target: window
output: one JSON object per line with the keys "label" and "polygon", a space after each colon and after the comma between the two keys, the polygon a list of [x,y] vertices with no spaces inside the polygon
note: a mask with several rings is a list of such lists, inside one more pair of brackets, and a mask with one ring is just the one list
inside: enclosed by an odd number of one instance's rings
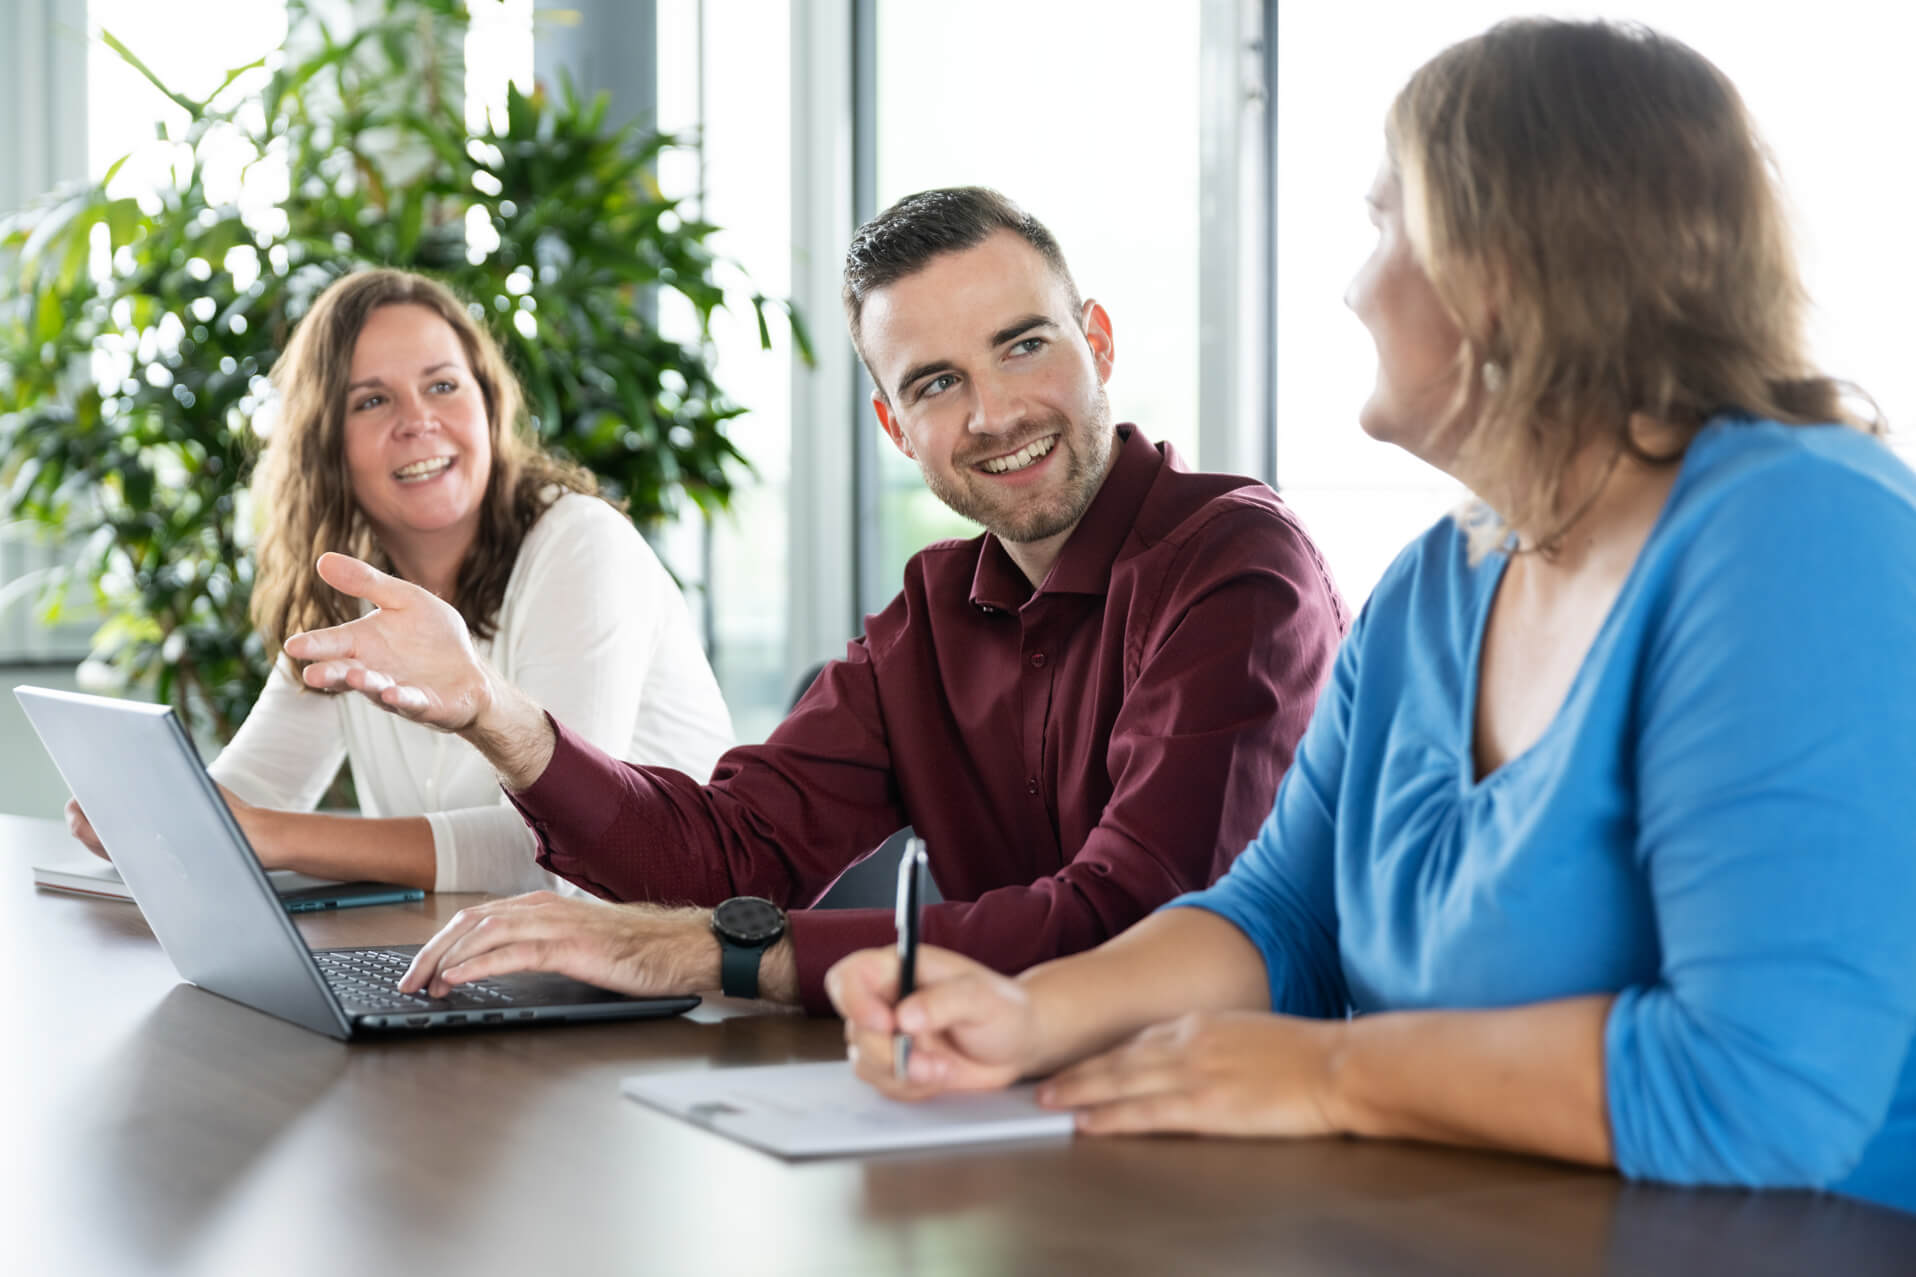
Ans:
{"label": "window", "polygon": [[[1443,6],[1404,2],[1381,6],[1279,5],[1277,321],[1278,472],[1281,490],[1310,526],[1351,602],[1361,602],[1399,549],[1463,495],[1449,478],[1362,434],[1354,419],[1374,373],[1374,355],[1363,327],[1341,306],[1344,287],[1370,248],[1361,199],[1382,156],[1383,113],[1410,72],[1450,43],[1478,32],[1511,13],[1496,0],[1460,0]],[[1636,19],[1687,42],[1719,65],[1738,86],[1778,162],[1793,208],[1802,261],[1813,300],[1812,347],[1825,369],[1869,389],[1893,425],[1916,416],[1916,367],[1908,360],[1904,301],[1916,288],[1916,253],[1909,252],[1905,212],[1916,200],[1916,178],[1907,164],[1884,160],[1880,129],[1907,117],[1899,67],[1907,47],[1889,10],[1862,0],[1829,0],[1808,21],[1764,22],[1706,0],[1667,0],[1639,5],[1541,6],[1546,13]]]}
{"label": "window", "polygon": [[[712,662],[741,741],[761,741],[783,716],[791,695],[787,650],[791,550],[786,532],[791,450],[792,349],[788,332],[771,315],[772,351],[762,350],[748,291],[781,297],[791,290],[790,139],[781,114],[766,107],[791,99],[789,7],[764,5],[747,25],[724,21],[725,9],[691,0],[660,0],[658,14],[660,126],[701,140],[700,150],[667,156],[660,178],[668,190],[702,203],[704,218],[725,229],[711,240],[716,251],[741,265],[749,277],[722,276],[728,286],[736,285],[734,306],[714,317],[712,356],[719,383],[747,411],[729,426],[732,439],[751,462],[754,473],[739,476],[731,511],[712,520],[705,546],[706,589],[688,593],[688,604],[704,608]],[[837,315],[805,315],[812,327],[833,331]]]}
{"label": "window", "polygon": [[[1111,316],[1119,355],[1109,391],[1116,420],[1137,422],[1153,441],[1171,441],[1194,467],[1198,465],[1199,5],[1151,5],[1144,20],[1122,21],[1103,0],[978,0],[962,5],[930,5],[911,0],[879,0],[877,9],[876,174],[878,208],[921,189],[968,184],[991,185],[1021,204],[1055,233],[1084,295],[1103,302]],[[866,608],[878,608],[899,585],[905,560],[931,540],[978,532],[931,496],[914,464],[884,440],[879,447],[879,566]],[[868,411],[860,428],[878,431]]]}

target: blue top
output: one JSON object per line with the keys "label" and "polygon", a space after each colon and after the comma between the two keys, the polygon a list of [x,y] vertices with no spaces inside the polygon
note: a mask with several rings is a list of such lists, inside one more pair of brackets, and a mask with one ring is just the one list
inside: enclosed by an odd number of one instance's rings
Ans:
{"label": "blue top", "polygon": [[1257,945],[1268,967],[1272,1010],[1320,1017],[1399,1009],[1496,1007],[1613,991],[1604,1045],[1607,1099],[1616,1163],[1626,1176],[1679,1183],[1824,1187],[1916,1211],[1916,847],[1916,476],[1877,441],[1850,429],[1718,420],[1694,439],[1661,515],[1548,729],[1533,746],[1477,781],[1471,738],[1481,635],[1507,555],[1469,564],[1463,534],[1447,519],[1413,542],[1388,571],[1349,635],[1266,824],[1214,888],[1177,899],[1227,917]]}

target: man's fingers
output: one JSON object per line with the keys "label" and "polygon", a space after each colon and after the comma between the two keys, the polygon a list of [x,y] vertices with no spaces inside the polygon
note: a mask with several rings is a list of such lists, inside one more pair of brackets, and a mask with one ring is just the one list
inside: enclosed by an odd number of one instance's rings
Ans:
{"label": "man's fingers", "polygon": [[[422,589],[349,556],[329,551],[318,560],[318,573],[328,584],[353,597],[364,599],[382,610],[401,608],[419,596],[432,597]],[[325,662],[361,658],[361,635],[375,633],[374,614],[336,626],[296,634],[285,640],[284,651],[295,660],[305,662]]]}
{"label": "man's fingers", "polygon": [[548,971],[577,978],[583,978],[568,967],[560,947],[539,939],[521,939],[495,945],[448,964],[441,971],[436,982],[446,987],[434,996],[441,996],[457,985],[522,971]]}
{"label": "man's fingers", "polygon": [[318,559],[316,569],[321,579],[342,593],[365,600],[380,608],[400,606],[422,591],[417,587],[382,571],[356,558],[336,552],[327,552]]}
{"label": "man's fingers", "polygon": [[369,675],[379,683],[366,689],[367,695],[379,700],[381,704],[408,717],[417,718],[424,716],[431,707],[431,702],[425,692],[416,687],[395,684],[392,680],[383,675]]}
{"label": "man's fingers", "polygon": [[500,948],[533,946],[538,952],[522,955],[537,964],[535,970],[557,970],[549,964],[554,952],[562,946],[551,943],[553,927],[520,906],[489,913],[459,935],[438,957],[438,969],[434,977],[435,992],[439,986],[455,983],[450,974],[456,968],[467,965]]}
{"label": "man's fingers", "polygon": [[390,676],[362,665],[354,665],[346,669],[344,680],[347,686],[372,696],[376,696],[396,686],[395,682]]}
{"label": "man's fingers", "polygon": [[489,906],[482,905],[460,911],[418,951],[408,969],[400,979],[397,988],[402,992],[415,992],[423,988],[438,975],[442,956],[468,931],[479,924],[489,913]]}
{"label": "man's fingers", "polygon": [[364,618],[359,620],[328,628],[298,633],[287,638],[283,646],[287,655],[296,661],[307,662],[326,662],[349,661],[357,657],[357,632]]}

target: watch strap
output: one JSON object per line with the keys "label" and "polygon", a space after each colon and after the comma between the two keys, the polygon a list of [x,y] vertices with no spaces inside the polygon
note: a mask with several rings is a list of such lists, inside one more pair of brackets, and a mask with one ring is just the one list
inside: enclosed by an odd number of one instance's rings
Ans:
{"label": "watch strap", "polygon": [[763,947],[740,945],[721,934],[721,991],[728,997],[755,999],[759,996],[759,970],[764,951]]}

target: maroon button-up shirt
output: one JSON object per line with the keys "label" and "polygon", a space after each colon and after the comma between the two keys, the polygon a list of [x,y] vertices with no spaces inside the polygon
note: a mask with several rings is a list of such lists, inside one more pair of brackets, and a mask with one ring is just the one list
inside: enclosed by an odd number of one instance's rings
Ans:
{"label": "maroon button-up shirt", "polygon": [[[1247,843],[1267,814],[1349,618],[1317,551],[1270,489],[1243,477],[1187,473],[1170,446],[1153,447],[1135,427],[1119,427],[1119,458],[1046,579],[1035,591],[994,536],[935,544],[909,561],[902,592],[821,676],[765,744],[728,751],[705,786],[677,771],[616,761],[557,724],[558,744],[546,772],[515,799],[540,840],[539,864],[609,899],[713,904],[738,893],[764,896],[789,907],[815,901],[842,872],[907,823],[926,841],[931,872],[946,901],[926,909],[924,937],[1008,972],[1097,945],[1180,893],[1211,883]],[[894,939],[889,911],[795,909],[790,926],[805,1007],[828,1012],[822,976],[841,955]]]}

